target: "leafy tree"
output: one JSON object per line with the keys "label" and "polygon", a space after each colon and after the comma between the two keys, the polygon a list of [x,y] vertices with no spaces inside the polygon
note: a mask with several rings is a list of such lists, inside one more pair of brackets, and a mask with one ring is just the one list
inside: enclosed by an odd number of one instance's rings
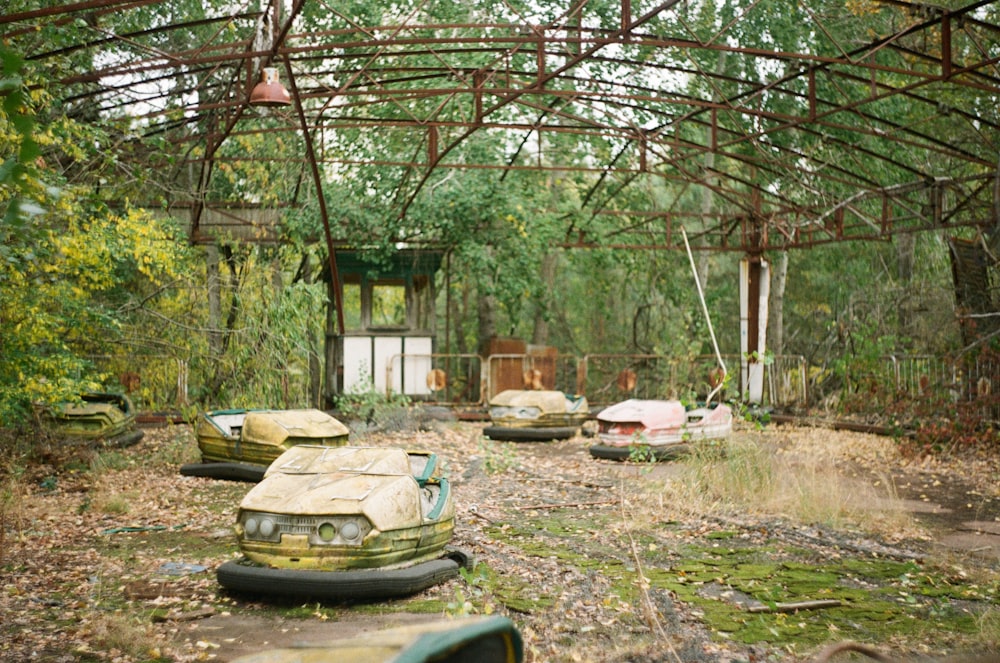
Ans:
{"label": "leafy tree", "polygon": [[23,66],[16,54],[6,51],[0,53],[4,65],[1,87],[4,102],[0,122],[0,154],[3,158],[1,203],[5,207],[0,243],[0,323],[4,330],[0,343],[0,419],[5,425],[22,421],[31,414],[33,405],[74,398],[83,391],[101,388],[111,378],[97,371],[88,356],[102,351],[122,335],[124,314],[133,298],[151,297],[181,273],[187,253],[172,224],[158,221],[146,212],[126,206],[116,212],[102,201],[93,183],[84,181],[82,173],[100,171],[101,158],[80,145],[99,143],[101,134],[50,109],[41,78]]}
{"label": "leafy tree", "polygon": [[221,341],[216,348],[200,347],[201,351],[192,355],[192,382],[196,388],[189,396],[205,407],[306,407],[303,396],[308,393],[309,367],[310,357],[317,352],[313,340],[321,334],[326,295],[323,283],[314,283],[293,268],[301,258],[296,247],[277,248],[244,244],[224,245],[221,269],[224,273],[223,306],[226,311],[223,327],[201,330],[221,336]]}

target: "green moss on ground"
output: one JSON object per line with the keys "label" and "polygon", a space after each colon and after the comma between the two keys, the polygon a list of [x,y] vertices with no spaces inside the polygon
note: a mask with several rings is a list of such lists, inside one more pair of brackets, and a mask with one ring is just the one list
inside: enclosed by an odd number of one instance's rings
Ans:
{"label": "green moss on ground", "polygon": [[[767,643],[802,652],[836,638],[880,643],[886,641],[917,642],[931,634],[944,647],[941,633],[957,642],[980,631],[983,615],[991,612],[1000,592],[995,574],[989,582],[974,581],[948,569],[921,562],[843,555],[837,558],[818,555],[815,550],[786,545],[776,538],[745,547],[725,547],[739,537],[738,531],[713,531],[675,548],[656,543],[662,539],[643,530],[628,533],[640,553],[640,564],[650,592],[662,591],[693,608],[709,631],[720,640],[751,644]],[[641,599],[642,585],[633,560],[610,556],[623,550],[618,536],[614,546],[606,545],[614,524],[608,519],[580,518],[578,510],[552,510],[545,515],[490,529],[489,535],[533,558],[552,559],[583,572],[597,572],[611,582],[611,594],[623,603],[636,605]],[[821,600],[840,602],[836,606],[785,612],[776,611],[777,605]],[[752,612],[750,605],[765,611]]]}

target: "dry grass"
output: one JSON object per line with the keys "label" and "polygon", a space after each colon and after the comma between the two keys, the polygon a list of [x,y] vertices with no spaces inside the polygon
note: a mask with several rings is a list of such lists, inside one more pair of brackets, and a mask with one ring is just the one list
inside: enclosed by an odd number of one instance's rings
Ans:
{"label": "dry grass", "polygon": [[100,485],[98,485],[92,490],[89,508],[98,513],[113,515],[124,515],[129,514],[132,510],[132,505],[138,496],[138,493],[132,492],[118,492],[113,489]]}
{"label": "dry grass", "polygon": [[19,535],[24,526],[24,507],[30,493],[30,489],[26,478],[22,459],[17,452],[17,445],[11,440],[5,438],[0,440],[0,567],[5,563],[5,556],[4,551],[8,548],[6,539],[8,532]]}
{"label": "dry grass", "polygon": [[979,618],[979,626],[980,630],[979,635],[982,646],[994,649],[1000,648],[1000,608],[993,607],[985,611]]}
{"label": "dry grass", "polygon": [[27,491],[20,476],[7,476],[0,483],[0,566],[4,565],[5,559],[4,551],[8,549],[6,538],[8,530],[15,533],[20,532],[23,527],[23,511],[22,504]]}
{"label": "dry grass", "polygon": [[116,656],[142,660],[158,655],[154,643],[157,637],[146,616],[131,614],[121,611],[114,612],[96,613],[81,626],[81,632],[86,635],[92,649],[112,658]]}
{"label": "dry grass", "polygon": [[704,448],[679,463],[672,478],[656,490],[662,490],[661,501],[672,509],[677,517],[741,514],[783,518],[798,522],[821,524],[835,528],[854,528],[892,538],[919,535],[919,529],[904,507],[887,475],[876,482],[855,480],[843,475],[844,463],[863,463],[866,468],[885,467],[887,458],[894,453],[891,441],[872,441],[870,437],[834,436],[807,430],[798,435],[782,434],[780,446],[769,434],[753,431],[736,432],[721,446]]}

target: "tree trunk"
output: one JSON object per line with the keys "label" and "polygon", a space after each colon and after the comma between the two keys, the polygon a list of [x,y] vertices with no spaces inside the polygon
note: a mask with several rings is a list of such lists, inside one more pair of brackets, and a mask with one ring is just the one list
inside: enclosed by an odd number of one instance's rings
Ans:
{"label": "tree trunk", "polygon": [[[321,393],[322,374],[319,354],[320,350],[314,325],[310,324],[306,331],[307,345],[308,343],[309,402],[312,407],[321,408],[322,406],[320,399]],[[311,255],[308,251],[303,255],[302,271],[304,284],[310,285],[314,282],[311,264]]]}
{"label": "tree trunk", "polygon": [[333,278],[326,280],[327,288],[327,298],[325,332],[325,369],[326,379],[323,389],[325,404],[328,408],[333,406],[335,399],[339,392],[339,382],[338,367],[339,359],[337,347],[339,329],[336,308],[337,295]]}
{"label": "tree trunk", "polygon": [[490,339],[496,336],[496,298],[491,294],[480,294],[478,301],[478,340],[479,354],[484,357],[488,354]]}
{"label": "tree trunk", "polygon": [[228,374],[225,362],[220,359],[227,353],[233,331],[239,318],[241,306],[240,293],[240,278],[238,259],[230,247],[223,247],[216,255],[220,256],[226,265],[226,287],[230,296],[228,311],[225,322],[212,326],[212,332],[218,336],[219,342],[212,375],[207,382],[208,393],[219,393],[226,382]]}
{"label": "tree trunk", "polygon": [[897,260],[897,275],[899,280],[900,290],[897,303],[898,329],[901,336],[909,336],[912,321],[913,299],[914,294],[911,290],[915,255],[915,234],[904,233],[896,236]]}
{"label": "tree trunk", "polygon": [[769,305],[770,317],[768,333],[768,345],[775,356],[784,354],[783,339],[783,307],[789,259],[788,252],[784,251],[779,254],[774,268],[772,286],[770,290],[770,301]]}
{"label": "tree trunk", "polygon": [[465,331],[466,322],[469,315],[469,306],[470,292],[471,288],[468,280],[461,280],[459,298],[452,298],[452,304],[453,310],[451,315],[455,353],[460,354],[464,354],[468,353],[468,348]]}
{"label": "tree trunk", "polygon": [[[706,185],[703,190],[701,210],[702,218],[702,228],[707,227],[707,220],[710,216],[713,209],[713,191],[710,185],[716,180],[710,175],[706,175]],[[710,252],[704,251],[697,256],[696,264],[697,268],[697,277],[703,291],[707,291],[707,281],[709,274],[709,264]],[[715,155],[711,151],[705,154],[705,172],[710,173],[714,167]],[[703,240],[703,244],[708,240]]]}
{"label": "tree trunk", "polygon": [[222,352],[222,334],[221,329],[222,325],[221,308],[221,286],[219,264],[219,254],[218,247],[213,244],[206,247],[206,266],[208,305],[208,343],[211,357],[219,357]]}
{"label": "tree trunk", "polygon": [[555,280],[557,268],[558,254],[553,252],[544,256],[540,269],[541,281],[545,289],[544,294],[536,301],[532,339],[532,343],[536,345],[547,345],[549,337],[548,309],[552,304],[552,294],[555,289]]}

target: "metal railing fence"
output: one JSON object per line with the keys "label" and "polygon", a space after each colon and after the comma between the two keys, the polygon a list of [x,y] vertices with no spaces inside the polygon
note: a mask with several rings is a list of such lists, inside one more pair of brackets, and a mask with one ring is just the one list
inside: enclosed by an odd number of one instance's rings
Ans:
{"label": "metal railing fence", "polygon": [[[714,355],[680,358],[648,354],[591,354],[583,356],[522,354],[495,355],[484,358],[474,354],[440,354],[422,355],[407,354],[393,356],[386,367],[387,384],[394,384],[393,373],[405,365],[428,367],[427,375],[406,382],[416,385],[412,400],[446,406],[482,407],[503,388],[525,388],[533,376],[545,387],[586,396],[592,407],[602,407],[630,398],[695,400],[709,394],[718,360]],[[955,360],[934,355],[893,355],[876,358],[843,359],[839,371],[810,366],[802,355],[782,355],[771,358],[765,368],[765,404],[781,409],[808,409],[833,393],[843,411],[884,413],[887,407],[900,407],[909,402],[930,407],[936,404],[960,404],[984,421],[1000,423],[1000,359],[993,357]],[[97,370],[109,376],[107,388],[128,392],[139,411],[149,412],[179,410],[203,390],[204,375],[193,375],[188,361],[165,355],[104,355],[90,357]],[[256,405],[279,407],[309,407],[309,388],[306,364],[299,358],[282,367],[262,368],[254,383],[271,384],[270,391],[260,397],[276,401]],[[720,398],[733,401],[739,398],[740,356],[724,355],[728,377]]]}

